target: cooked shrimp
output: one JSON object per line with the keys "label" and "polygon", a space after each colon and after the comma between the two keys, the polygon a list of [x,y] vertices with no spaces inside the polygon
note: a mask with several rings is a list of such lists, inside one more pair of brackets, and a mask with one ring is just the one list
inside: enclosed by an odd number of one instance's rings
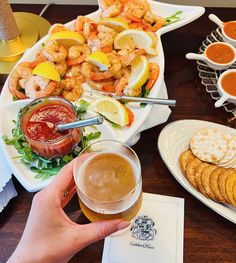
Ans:
{"label": "cooked shrimp", "polygon": [[149,3],[145,0],[128,0],[124,5],[122,15],[123,15],[129,19],[134,22],[142,22],[142,18],[150,9]]}
{"label": "cooked shrimp", "polygon": [[46,96],[50,96],[52,94],[56,87],[56,83],[55,81],[51,81],[47,79],[40,76],[33,76],[26,82],[25,87],[25,92],[27,97],[31,99],[34,99]]}
{"label": "cooked shrimp", "polygon": [[103,11],[102,12],[102,18],[107,18],[114,17],[118,16],[121,12],[121,5],[114,4],[114,5],[109,6],[108,8]]}
{"label": "cooked shrimp", "polygon": [[115,75],[109,70],[105,70],[107,71],[99,72],[100,71],[96,72],[91,72],[90,79],[94,81],[101,81],[110,79]]}
{"label": "cooked shrimp", "polygon": [[85,61],[85,59],[90,53],[91,55],[91,49],[85,44],[81,45],[79,45],[71,46],[68,51],[68,57],[67,64],[70,66],[79,64]]}
{"label": "cooked shrimp", "polygon": [[114,81],[110,80],[107,81],[97,82],[91,80],[87,80],[88,85],[94,89],[100,91],[105,91],[114,92],[115,90]]}
{"label": "cooked shrimp", "polygon": [[144,21],[149,24],[151,25],[149,26],[148,31],[154,32],[158,30],[159,28],[163,27],[166,23],[166,19],[160,16],[155,15],[155,14],[150,11],[148,11],[144,16]]}
{"label": "cooked shrimp", "polygon": [[149,63],[150,68],[149,73],[149,79],[145,87],[150,90],[154,85],[159,75],[159,65],[155,63]]}
{"label": "cooked shrimp", "polygon": [[121,77],[115,84],[115,91],[116,95],[122,95],[125,88],[128,83],[128,78],[124,77]]}
{"label": "cooked shrimp", "polygon": [[141,86],[137,86],[134,90],[134,88],[129,86],[130,85],[126,85],[126,87],[124,89],[124,94],[128,96],[139,96],[141,92],[142,87]]}
{"label": "cooked shrimp", "polygon": [[94,72],[98,72],[98,67],[97,67],[94,65],[88,62],[83,62],[81,68],[81,73],[87,78],[85,79],[89,79],[91,78],[91,74]]}
{"label": "cooked shrimp", "polygon": [[67,68],[67,64],[65,60],[63,60],[59,62],[55,62],[53,63],[55,68],[61,77],[65,75]]}
{"label": "cooked shrimp", "polygon": [[150,26],[143,22],[133,22],[129,24],[129,28],[132,29],[137,29],[146,30],[150,28]]}
{"label": "cooked shrimp", "polygon": [[81,73],[85,76],[87,80],[91,80],[96,82],[107,81],[111,79],[114,75],[109,69],[105,71],[99,71],[99,69],[98,67],[87,62],[84,62],[82,65],[81,69]]}
{"label": "cooked shrimp", "polygon": [[25,82],[32,77],[32,69],[30,66],[30,62],[23,62],[17,65],[17,66],[12,72],[9,77],[8,82],[8,86],[9,90],[14,97],[21,99],[23,99],[27,98],[25,94],[20,91],[19,92],[20,88],[22,88],[24,89]]}
{"label": "cooked shrimp", "polygon": [[57,41],[55,40],[52,40],[48,41],[42,51],[42,55],[47,59],[52,62],[60,62],[66,59],[67,55],[67,49]]}
{"label": "cooked shrimp", "polygon": [[113,48],[114,39],[111,35],[104,33],[99,33],[94,37],[89,39],[88,42],[89,47],[90,47],[94,50],[102,50],[104,52],[111,52]]}
{"label": "cooked shrimp", "polygon": [[70,29],[67,29],[64,25],[59,23],[56,23],[52,25],[49,29],[48,34],[52,34],[63,31],[67,31]]}
{"label": "cooked shrimp", "polygon": [[78,99],[81,95],[81,88],[79,87],[74,87],[74,89],[70,91],[65,91],[65,89],[62,93],[63,97],[68,100],[70,101],[74,101]]}
{"label": "cooked shrimp", "polygon": [[121,70],[121,63],[119,57],[116,53],[115,51],[108,53],[107,55],[111,66],[105,71],[99,71],[98,67],[94,67],[92,69],[90,66],[90,71],[89,78],[94,81],[102,81],[111,79],[115,75]]}
{"label": "cooked shrimp", "polygon": [[109,52],[110,52],[114,49],[113,48],[114,39],[118,32],[104,25],[98,25],[97,29],[98,31],[98,33],[92,34],[88,40],[88,44],[92,49],[94,48],[97,50],[101,50],[106,53]]}
{"label": "cooked shrimp", "polygon": [[67,70],[66,75],[65,77],[68,78],[73,77],[77,77],[78,75],[78,77],[82,75],[81,70],[81,65],[75,65],[71,67]]}
{"label": "cooked shrimp", "polygon": [[115,51],[113,51],[107,54],[109,61],[111,65],[109,68],[109,70],[115,77],[116,78],[117,74],[119,77],[120,73],[120,72],[122,65],[119,57]]}
{"label": "cooked shrimp", "polygon": [[100,33],[110,34],[113,38],[119,33],[117,31],[107,26],[101,24],[97,26],[98,35]]}
{"label": "cooked shrimp", "polygon": [[111,6],[118,3],[120,1],[112,0],[98,0],[98,4],[101,10],[103,11],[110,7]]}
{"label": "cooked shrimp", "polygon": [[62,93],[63,97],[71,101],[74,101],[80,97],[82,93],[82,88],[81,84],[82,84],[78,79],[74,78],[67,78],[69,79],[62,80],[60,83],[61,86],[62,84],[63,89]]}
{"label": "cooked shrimp", "polygon": [[146,53],[144,49],[128,50],[130,49],[123,49],[119,51],[118,50],[118,54],[120,57],[121,65],[124,67],[126,67],[130,65],[131,65],[132,61],[137,57],[142,55]]}
{"label": "cooked shrimp", "polygon": [[90,36],[90,34],[94,31],[96,31],[96,26],[97,28],[96,22],[86,17],[82,16],[78,16],[75,21],[74,25],[74,29],[75,31],[80,33],[83,34],[84,37],[86,41],[87,41]]}
{"label": "cooked shrimp", "polygon": [[43,62],[47,61],[46,57],[43,56],[42,51],[43,50],[39,51],[36,55],[36,57],[34,61],[30,62],[30,67],[33,68],[37,66],[39,64]]}

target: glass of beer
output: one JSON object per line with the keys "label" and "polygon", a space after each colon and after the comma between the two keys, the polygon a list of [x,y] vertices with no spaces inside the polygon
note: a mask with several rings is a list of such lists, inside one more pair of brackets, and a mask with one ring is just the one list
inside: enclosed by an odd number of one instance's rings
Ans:
{"label": "glass of beer", "polygon": [[141,207],[142,201],[142,188],[141,167],[139,159],[135,152],[128,146],[118,141],[112,140],[100,140],[90,145],[79,154],[87,158],[81,163],[81,158],[77,158],[74,168],[74,176],[81,209],[86,217],[92,222],[100,221],[104,220],[121,218],[128,221],[135,217]]}

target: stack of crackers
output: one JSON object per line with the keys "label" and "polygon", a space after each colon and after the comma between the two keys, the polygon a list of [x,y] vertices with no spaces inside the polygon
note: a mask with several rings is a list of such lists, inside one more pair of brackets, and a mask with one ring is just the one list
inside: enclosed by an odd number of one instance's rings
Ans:
{"label": "stack of crackers", "polygon": [[236,206],[236,137],[218,129],[206,128],[198,131],[191,137],[190,144],[190,148],[182,153],[179,159],[180,166],[185,176],[191,185],[205,196],[216,201]]}

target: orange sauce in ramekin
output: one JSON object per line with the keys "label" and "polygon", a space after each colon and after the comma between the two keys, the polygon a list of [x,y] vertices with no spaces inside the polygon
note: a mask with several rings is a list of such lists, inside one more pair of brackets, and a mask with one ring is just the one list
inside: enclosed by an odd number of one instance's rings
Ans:
{"label": "orange sauce in ramekin", "polygon": [[221,84],[222,88],[229,94],[233,96],[236,96],[236,72],[231,72],[227,74],[222,78]]}
{"label": "orange sauce in ramekin", "polygon": [[231,21],[224,23],[223,29],[224,27],[224,33],[229,37],[235,40],[236,40],[236,21]]}
{"label": "orange sauce in ramekin", "polygon": [[233,61],[235,57],[235,54],[233,49],[227,45],[223,43],[215,43],[217,44],[213,44],[207,47],[206,52],[206,54],[207,58],[216,63],[223,64],[227,64]]}

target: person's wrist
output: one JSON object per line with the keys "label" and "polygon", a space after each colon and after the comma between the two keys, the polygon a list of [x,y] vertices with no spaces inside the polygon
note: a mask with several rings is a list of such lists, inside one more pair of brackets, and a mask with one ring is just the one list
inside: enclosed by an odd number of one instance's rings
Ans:
{"label": "person's wrist", "polygon": [[25,248],[27,247],[22,248],[20,244],[18,246],[9,259],[8,259],[7,263],[30,263],[35,262],[33,263],[42,262],[48,262],[46,263],[55,262],[51,260],[45,258],[46,255],[45,254],[43,259],[41,255],[36,251],[35,251],[31,248]]}

